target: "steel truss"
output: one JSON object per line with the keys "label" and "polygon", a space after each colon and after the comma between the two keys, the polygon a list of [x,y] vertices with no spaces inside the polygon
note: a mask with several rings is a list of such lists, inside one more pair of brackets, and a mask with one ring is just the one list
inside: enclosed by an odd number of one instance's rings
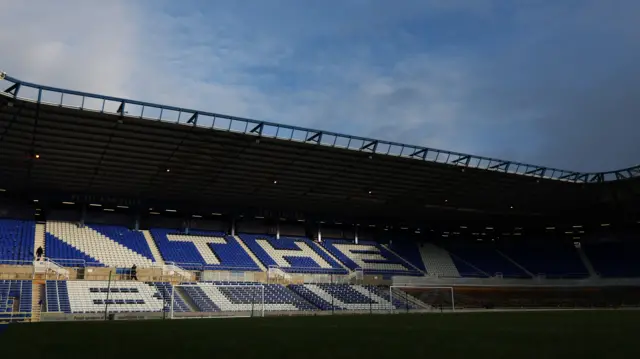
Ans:
{"label": "steel truss", "polygon": [[615,171],[590,173],[576,172],[522,163],[398,143],[299,127],[182,108],[58,88],[25,82],[0,72],[0,85],[5,97],[73,109],[158,121],[244,134],[259,138],[264,137],[328,147],[339,148],[378,155],[393,156],[424,161],[441,163],[464,168],[473,168],[538,178],[577,183],[598,183],[623,180],[640,176],[640,165]]}

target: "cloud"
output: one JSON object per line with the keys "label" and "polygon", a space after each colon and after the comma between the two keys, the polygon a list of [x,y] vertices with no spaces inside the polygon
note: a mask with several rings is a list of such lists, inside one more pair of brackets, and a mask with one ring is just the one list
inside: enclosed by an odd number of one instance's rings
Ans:
{"label": "cloud", "polygon": [[33,0],[20,2],[0,1],[4,9],[0,17],[0,65],[10,74],[27,81],[321,129],[571,169],[593,171],[616,169],[637,164],[640,153],[640,144],[635,135],[640,129],[638,95],[640,45],[637,40],[640,4],[632,0],[600,1],[538,1],[408,0],[393,4],[382,0],[328,0],[320,3],[282,0],[246,2],[224,1],[56,1]]}
{"label": "cloud", "polygon": [[116,0],[105,2],[70,1],[55,3],[48,1],[1,1],[2,11],[0,15],[0,46],[3,50],[0,56],[4,70],[19,77],[48,84],[105,93],[116,93],[124,96],[133,95],[128,89],[127,81],[134,74],[136,65],[133,60],[140,38],[135,27],[135,13],[129,12],[129,2]]}

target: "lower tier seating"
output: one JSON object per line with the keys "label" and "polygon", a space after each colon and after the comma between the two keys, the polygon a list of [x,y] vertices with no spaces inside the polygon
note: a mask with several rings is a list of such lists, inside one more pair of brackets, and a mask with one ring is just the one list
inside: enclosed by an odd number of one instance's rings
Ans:
{"label": "lower tier seating", "polygon": [[32,305],[32,286],[31,281],[15,280],[0,280],[0,319],[19,318],[27,318],[31,317]]}
{"label": "lower tier seating", "polygon": [[[109,313],[144,312],[158,312],[168,309],[172,290],[170,283],[148,283],[132,281],[117,281],[110,284],[106,281],[46,281],[46,307],[48,312],[79,313],[103,313],[106,307]],[[174,298],[174,311],[179,312],[189,311],[188,306],[177,294]]]}
{"label": "lower tier seating", "polygon": [[[169,283],[157,282],[115,281],[110,284],[106,281],[46,281],[46,311],[68,313],[104,313],[107,306],[109,313],[161,312],[169,310],[172,290],[174,299],[173,307],[175,312],[242,312],[261,311],[264,294],[264,311],[365,310],[384,310],[409,308],[414,309],[418,308],[415,304],[398,295],[391,296],[388,287],[368,286],[344,284],[319,284],[295,285],[265,284],[254,282],[205,282],[189,283],[174,287]],[[31,297],[24,295],[24,300],[30,312]]]}
{"label": "lower tier seating", "polygon": [[[302,285],[290,285],[289,288],[322,310],[390,310],[392,307],[388,290],[386,294],[380,289],[374,286],[367,286],[344,284],[306,284]],[[400,307],[401,303],[394,301],[394,308]]]}
{"label": "lower tier seating", "polygon": [[295,293],[289,290],[285,286],[278,284],[265,284],[249,282],[210,282],[208,283],[193,283],[192,285],[179,288],[185,292],[197,306],[198,310],[206,312],[231,311],[233,312],[258,310],[262,310],[262,297],[264,288],[264,307],[265,311],[298,311],[302,310],[307,311],[317,310],[316,307]]}

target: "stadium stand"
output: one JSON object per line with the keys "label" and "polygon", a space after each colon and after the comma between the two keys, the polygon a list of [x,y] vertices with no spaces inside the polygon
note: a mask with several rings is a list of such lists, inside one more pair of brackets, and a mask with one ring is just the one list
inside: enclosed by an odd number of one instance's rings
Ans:
{"label": "stadium stand", "polygon": [[189,283],[188,282],[189,286],[179,287],[179,290],[183,291],[184,295],[190,299],[196,308],[200,312],[219,312],[220,308],[214,303],[209,295],[196,283]]}
{"label": "stadium stand", "polygon": [[[453,278],[460,277],[460,273],[449,252],[431,243],[421,243],[419,249],[421,258],[425,265],[428,274],[431,275],[441,277],[448,277]],[[462,262],[461,267],[466,267]],[[473,271],[472,267],[470,271]]]}
{"label": "stadium stand", "polygon": [[31,262],[34,258],[35,252],[34,247],[35,225],[35,221],[27,221],[8,219],[0,219],[0,264],[5,263],[11,263],[12,261],[22,262]]}
{"label": "stadium stand", "polygon": [[243,249],[233,236],[228,236],[221,232],[199,231],[191,231],[188,235],[173,229],[152,228],[150,232],[164,260],[174,262],[186,269],[198,269],[250,271],[259,271],[260,268]]}
{"label": "stadium stand", "polygon": [[[143,237],[118,227],[99,226],[100,229],[115,236],[116,240],[88,226],[82,227],[72,223],[66,222],[48,221],[46,229],[47,256],[50,258],[68,260],[82,261],[93,264],[124,268],[128,268],[135,264],[139,267],[152,266],[154,261],[149,257],[150,251],[147,246],[145,250],[140,249],[147,245]],[[137,252],[134,249],[145,252],[144,255]]]}
{"label": "stadium stand", "polygon": [[396,254],[415,267],[423,272],[427,271],[425,264],[422,259],[420,251],[416,243],[411,241],[403,240],[395,240],[387,246]]}
{"label": "stadium stand", "polygon": [[93,224],[89,224],[88,227],[108,238],[126,247],[136,253],[154,262],[156,261],[141,231],[131,230],[125,227],[117,226]]}
{"label": "stadium stand", "polygon": [[[330,310],[347,311],[432,310],[436,307],[455,308],[583,308],[640,305],[639,280],[620,277],[640,277],[640,244],[632,243],[640,227],[638,212],[640,166],[610,172],[580,173],[296,127],[39,86],[14,79],[1,74],[0,127],[4,128],[0,158],[0,215],[40,221],[0,219],[0,275],[11,280],[0,280],[0,319],[15,316],[40,320],[40,298],[45,302],[44,320],[96,319],[90,313],[160,313],[170,308],[186,317],[203,317],[196,312],[238,312],[261,310],[262,292],[266,311],[287,315]],[[599,231],[607,238],[619,238],[613,232],[630,230],[628,241],[590,241],[590,235]],[[132,266],[155,268],[138,272],[145,282],[121,280]],[[542,233],[530,241],[512,235],[515,225],[525,227],[521,234]],[[36,247],[43,246],[48,261],[32,262]],[[569,242],[550,241],[552,233],[566,241],[577,241],[578,250]],[[110,268],[62,268],[57,266],[104,266]],[[396,238],[387,245],[370,240]],[[281,233],[294,237],[241,233]],[[142,232],[125,228],[133,222]]]}
{"label": "stadium stand", "polygon": [[501,275],[504,277],[517,278],[531,278],[531,275],[527,274],[524,270],[500,253],[491,243],[470,242],[454,244],[445,245],[445,248],[453,255],[452,258],[461,276],[466,277],[483,277]]}
{"label": "stadium stand", "polygon": [[542,275],[548,278],[584,278],[589,276],[589,272],[583,263],[575,246],[571,243],[564,243],[560,242],[552,243],[546,241],[544,242],[538,242],[518,243],[503,245],[500,251],[535,275]]}
{"label": "stadium stand", "polygon": [[347,240],[333,239],[323,239],[322,244],[326,250],[338,259],[350,269],[354,270],[361,268],[365,274],[392,275],[400,275],[419,276],[423,274],[418,270],[409,266],[406,261],[392,253],[377,242],[365,241],[356,244]]}
{"label": "stadium stand", "polygon": [[209,312],[225,311],[234,312],[242,311],[261,310],[261,302],[262,290],[261,285],[264,289],[264,295],[265,311],[310,311],[317,310],[317,308],[282,285],[278,284],[265,284],[253,282],[216,281],[218,282],[193,283],[189,286],[181,287],[193,301],[200,311]]}
{"label": "stadium stand", "polygon": [[15,318],[27,318],[31,316],[32,304],[32,288],[31,281],[21,280],[0,280],[0,319]]}
{"label": "stadium stand", "polygon": [[169,310],[172,296],[173,296],[173,312],[187,312],[191,311],[188,305],[182,298],[181,294],[177,290],[174,292],[174,287],[170,283],[162,282],[147,283],[149,284],[153,284],[159,292],[155,294],[154,293],[154,297],[162,299],[165,306],[165,310]]}
{"label": "stadium stand", "polygon": [[71,313],[71,309],[68,289],[67,286],[67,281],[57,281],[54,280],[50,281],[46,281],[45,285],[46,301],[46,312],[52,312]]}
{"label": "stadium stand", "polygon": [[586,243],[583,248],[597,273],[602,277],[614,278],[635,277],[640,277],[640,261],[637,259],[640,258],[640,244],[635,242],[607,241],[592,243]]}
{"label": "stadium stand", "polygon": [[[46,281],[47,312],[80,313],[104,313],[108,303],[108,311],[112,313],[143,312],[160,312],[167,309],[171,295],[171,285],[167,283],[149,283],[130,281],[114,281],[110,283],[106,281]],[[174,301],[174,311],[179,312],[189,311],[187,304],[177,295]]]}
{"label": "stadium stand", "polygon": [[240,234],[239,237],[252,252],[262,263],[266,268],[275,266],[286,272],[295,273],[340,274],[346,274],[347,270],[345,269],[312,241],[306,238],[296,238],[282,237],[279,239],[266,235]]}
{"label": "stadium stand", "polygon": [[[307,284],[301,285],[295,284],[289,286],[289,288],[322,310],[387,310],[391,309],[389,293],[384,294],[382,290],[374,286],[368,286],[344,284]],[[394,301],[394,305],[403,305],[400,302]]]}

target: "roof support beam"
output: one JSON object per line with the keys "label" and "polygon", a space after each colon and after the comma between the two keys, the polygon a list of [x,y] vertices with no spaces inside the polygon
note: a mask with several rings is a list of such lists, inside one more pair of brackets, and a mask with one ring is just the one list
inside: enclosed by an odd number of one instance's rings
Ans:
{"label": "roof support beam", "polygon": [[119,106],[117,110],[117,113],[121,115],[124,115],[125,113],[125,103],[126,102],[122,101]]}
{"label": "roof support beam", "polygon": [[322,132],[317,132],[307,137],[305,141],[308,142],[315,142],[319,144],[321,142],[322,138]]}
{"label": "roof support beam", "polygon": [[574,181],[579,182],[587,182],[588,180],[588,174],[583,174],[577,173],[575,177],[574,176]]}
{"label": "roof support beam", "polygon": [[536,175],[543,176],[546,169],[547,168],[542,167],[539,167],[535,168],[524,173],[528,175],[534,174]]}
{"label": "roof support beam", "polygon": [[378,142],[379,141],[372,141],[368,143],[363,145],[360,149],[362,151],[366,150],[370,150],[371,152],[375,152],[377,148]]}
{"label": "roof support beam", "polygon": [[9,93],[14,95],[15,98],[18,94],[20,88],[20,84],[18,83],[16,83],[12,85],[5,90],[4,91],[5,93]]}
{"label": "roof support beam", "polygon": [[469,165],[470,159],[471,158],[469,155],[465,155],[458,158],[457,159],[452,161],[452,163],[457,164],[463,163],[464,161],[464,165],[467,166]]}
{"label": "roof support beam", "polygon": [[572,173],[567,173],[566,175],[558,177],[558,179],[570,179],[574,181],[578,178],[578,175],[581,175],[577,172],[570,172]]}
{"label": "roof support beam", "polygon": [[630,177],[631,175],[630,170],[628,174],[630,176],[626,176],[628,175],[624,173],[628,171],[618,171],[620,172],[615,172],[616,179],[619,180],[626,179]]}
{"label": "roof support beam", "polygon": [[507,172],[509,168],[511,163],[507,161],[503,161],[489,167],[489,169],[493,169],[502,170],[506,172]]}
{"label": "roof support beam", "polygon": [[196,111],[190,118],[187,122],[187,124],[193,124],[194,126],[197,125],[198,119],[198,114]]}
{"label": "roof support beam", "polygon": [[264,127],[264,123],[259,123],[259,124],[254,127],[254,128],[250,130],[250,133],[257,133],[258,135],[262,135],[262,132]]}
{"label": "roof support beam", "polygon": [[602,173],[598,173],[590,175],[589,174],[590,179],[589,177],[588,182],[596,182],[600,183],[604,181],[604,174]]}
{"label": "roof support beam", "polygon": [[415,157],[419,156],[423,158],[421,159],[425,159],[427,154],[428,149],[427,148],[423,148],[423,149],[418,150],[413,153],[409,156],[414,157]]}

